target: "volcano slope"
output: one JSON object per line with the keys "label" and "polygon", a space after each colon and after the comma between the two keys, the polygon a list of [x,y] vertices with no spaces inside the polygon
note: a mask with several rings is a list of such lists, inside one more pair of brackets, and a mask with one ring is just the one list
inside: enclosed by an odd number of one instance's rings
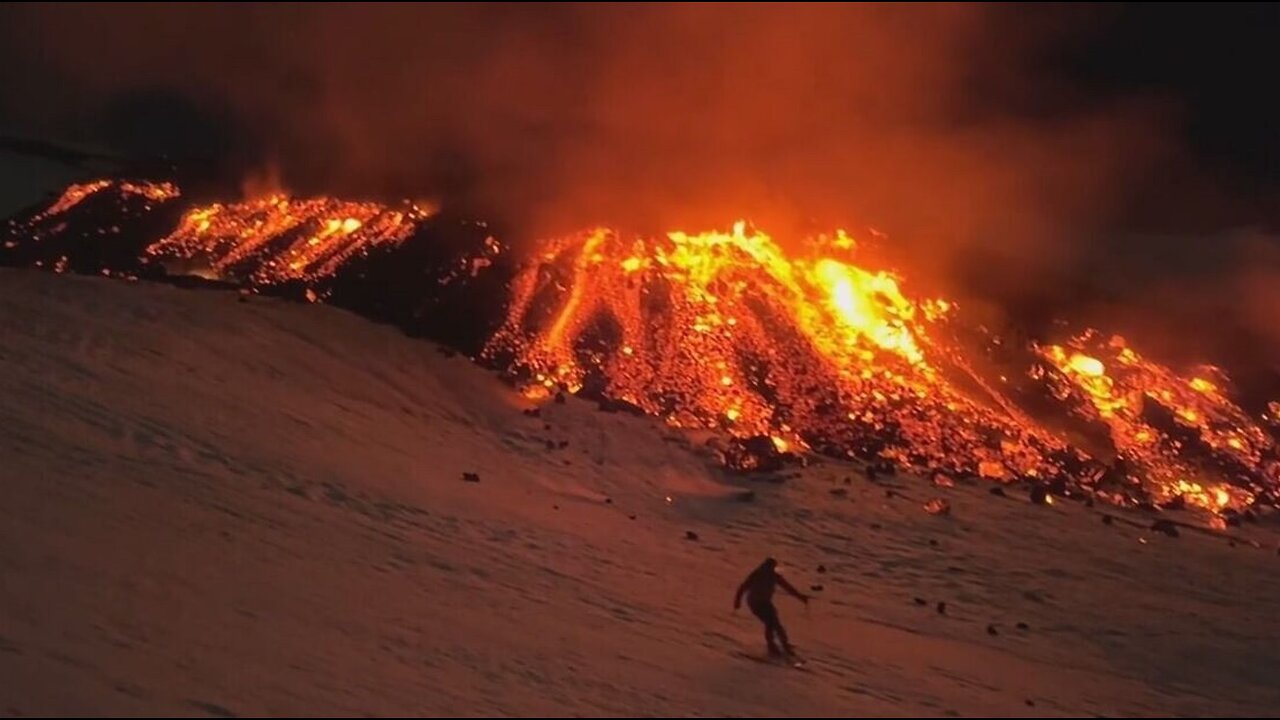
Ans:
{"label": "volcano slope", "polygon": [[[738,477],[722,474],[713,457],[717,440],[570,399],[537,410],[492,374],[433,345],[331,308],[163,286],[5,270],[0,279],[0,637],[0,714],[293,715],[305,714],[806,716],[1267,715],[1280,708],[1276,534],[1265,522],[1215,535],[1183,529],[1177,538],[1149,530],[1152,517],[1075,504],[1033,505],[1013,487],[1001,498],[977,483],[945,488],[905,475],[868,480],[860,465],[822,461],[777,476]],[[741,654],[763,651],[759,624],[730,605],[738,581],[767,554],[778,557],[791,581],[816,597],[807,612],[784,596],[778,605],[809,672],[747,662]],[[936,495],[951,503],[949,515],[931,515],[921,507]]]}

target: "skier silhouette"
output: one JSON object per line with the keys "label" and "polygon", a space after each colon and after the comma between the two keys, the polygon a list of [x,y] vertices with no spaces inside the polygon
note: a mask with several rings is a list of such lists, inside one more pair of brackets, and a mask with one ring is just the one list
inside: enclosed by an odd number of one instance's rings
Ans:
{"label": "skier silhouette", "polygon": [[[772,601],[775,586],[780,586],[786,591],[807,605],[810,598],[799,591],[777,572],[777,561],[770,557],[748,575],[738,589],[734,599],[734,609],[737,610],[741,605],[742,596],[746,593],[748,606],[753,614],[764,624],[767,647],[770,656],[794,655],[794,651],[789,642],[787,634],[780,621],[778,612]],[[781,645],[781,651],[775,640],[775,636]]]}

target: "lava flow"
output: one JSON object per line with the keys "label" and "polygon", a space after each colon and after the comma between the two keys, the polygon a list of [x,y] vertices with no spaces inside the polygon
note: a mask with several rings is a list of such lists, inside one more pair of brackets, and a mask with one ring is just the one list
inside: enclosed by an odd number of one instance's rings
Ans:
{"label": "lava flow", "polygon": [[[1037,349],[1048,365],[1033,369],[1033,375],[1049,381],[1055,395],[1080,414],[1106,424],[1116,449],[1150,483],[1160,503],[1181,499],[1214,510],[1249,505],[1256,494],[1280,481],[1274,438],[1229,399],[1225,392],[1228,379],[1216,368],[1206,366],[1185,377],[1142,356],[1117,335],[1106,340],[1097,332],[1087,332],[1070,340],[1067,346],[1051,345]],[[1234,485],[1208,480],[1215,475],[1234,478]]]}
{"label": "lava flow", "polygon": [[945,376],[954,369],[947,353],[930,338],[929,327],[944,320],[953,305],[943,300],[908,300],[893,274],[867,271],[853,262],[858,244],[844,232],[811,240],[807,254],[793,258],[767,235],[739,223],[729,233],[671,233],[660,239],[627,239],[613,231],[600,229],[552,242],[514,282],[509,321],[490,344],[489,355],[509,353],[514,367],[530,381],[529,395],[543,394],[557,385],[623,400],[678,426],[720,426],[739,436],[770,434],[782,445],[794,443],[838,455],[888,460],[909,466],[1002,479],[1059,476],[1071,452],[1053,437],[959,391]]}
{"label": "lava flow", "polygon": [[613,230],[597,229],[547,243],[513,283],[509,319],[486,350],[491,357],[505,357],[534,398],[559,387],[625,401],[676,426],[722,427],[739,436],[770,435],[779,446],[798,445],[834,455],[889,461],[915,469],[1009,480],[1023,477],[1078,488],[1116,502],[1185,502],[1215,510],[1248,506],[1260,491],[1280,485],[1274,440],[1226,396],[1217,382],[1196,375],[1187,379],[1115,342],[1107,364],[1086,352],[1055,346],[1034,349],[1028,375],[1051,385],[1055,397],[1072,412],[1108,427],[1117,453],[1105,463],[1071,447],[1020,410],[1017,402],[971,371],[961,348],[942,339],[956,307],[945,300],[908,299],[894,275],[866,270],[854,262],[858,244],[843,231],[810,240],[804,252],[792,256],[767,235],[739,223],[730,232],[670,233],[664,238],[627,238]]}
{"label": "lava flow", "polygon": [[70,185],[48,208],[37,216],[37,220],[49,219],[67,212],[87,198],[114,186],[122,196],[139,196],[154,202],[163,202],[180,197],[180,192],[176,186],[167,182],[134,182],[103,179],[86,183]]}
{"label": "lava flow", "polygon": [[264,198],[231,204],[214,204],[189,210],[172,233],[146,248],[146,256],[159,260],[193,261],[207,265],[207,272],[218,278],[245,278],[256,286],[331,276],[348,259],[375,246],[396,246],[411,235],[417,221],[429,214],[412,204],[396,210],[375,202],[350,202],[331,198],[293,199],[277,192]]}
{"label": "lava flow", "polygon": [[179,188],[169,183],[104,180],[72,186],[46,207],[9,222],[0,262],[115,275],[193,274],[263,290],[276,289],[341,306],[466,348],[510,373],[535,400],[561,390],[623,404],[681,427],[721,428],[755,448],[796,449],[949,476],[1037,482],[1057,492],[1084,495],[1122,504],[1194,505],[1220,513],[1276,503],[1280,469],[1274,432],[1280,425],[1280,403],[1254,419],[1232,400],[1231,380],[1214,367],[1181,374],[1140,354],[1124,340],[1089,331],[1056,343],[1016,347],[967,323],[962,308],[944,299],[918,299],[893,272],[868,269],[857,242],[842,230],[788,247],[740,221],[730,231],[634,238],[604,227],[538,243],[520,267],[506,262],[502,246],[481,224],[425,222],[432,213],[408,202],[397,205],[272,194],[239,202],[181,207]]}

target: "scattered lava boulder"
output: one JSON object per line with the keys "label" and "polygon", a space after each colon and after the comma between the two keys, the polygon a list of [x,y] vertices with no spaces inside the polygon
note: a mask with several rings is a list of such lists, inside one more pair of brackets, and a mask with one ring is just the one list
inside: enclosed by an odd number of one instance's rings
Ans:
{"label": "scattered lava boulder", "polygon": [[620,399],[606,397],[602,397],[597,400],[597,407],[601,412],[612,413],[624,413],[642,417],[646,415],[644,409],[637,405],[628,401]]}
{"label": "scattered lava boulder", "polygon": [[1029,495],[1030,500],[1033,504],[1040,505],[1044,505],[1049,504],[1049,493],[1045,486],[1037,484],[1031,487]]}
{"label": "scattered lava boulder", "polygon": [[798,457],[792,453],[780,451],[772,439],[765,434],[742,438],[733,438],[728,442],[723,455],[725,467],[736,472],[773,472],[783,469],[786,465],[797,461]]}

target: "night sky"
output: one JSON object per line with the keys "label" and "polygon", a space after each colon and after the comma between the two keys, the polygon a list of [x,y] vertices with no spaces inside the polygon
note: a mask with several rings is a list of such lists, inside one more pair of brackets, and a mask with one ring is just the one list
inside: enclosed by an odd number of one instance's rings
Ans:
{"label": "night sky", "polygon": [[[1280,187],[1280,97],[1268,89],[1277,41],[1280,37],[1280,9],[1276,5],[1229,3],[1197,4],[1124,3],[1104,13],[1097,29],[1060,53],[1058,63],[1095,97],[1149,95],[1170,98],[1179,137],[1199,172],[1221,192],[1239,197],[1241,208],[1250,208],[1273,227],[1280,215],[1277,192]],[[1242,209],[1240,217],[1251,217],[1251,212]],[[1145,208],[1158,215],[1158,205]]]}

